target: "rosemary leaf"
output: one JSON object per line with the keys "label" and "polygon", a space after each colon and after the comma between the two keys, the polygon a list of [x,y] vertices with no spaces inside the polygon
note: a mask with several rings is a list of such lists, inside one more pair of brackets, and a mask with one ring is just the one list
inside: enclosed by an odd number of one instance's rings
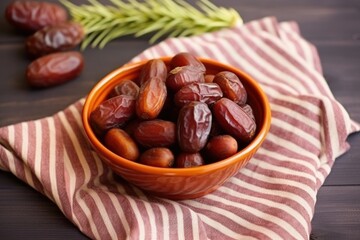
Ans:
{"label": "rosemary leaf", "polygon": [[97,35],[96,32],[91,32],[93,33],[88,34],[86,38],[82,41],[81,48],[82,49],[84,50],[86,47],[90,45],[92,41],[96,38]]}
{"label": "rosemary leaf", "polygon": [[[171,32],[172,29],[175,29],[176,25],[181,24],[181,21],[178,19],[174,19],[170,21],[162,28],[162,29],[153,35],[150,39],[150,43],[154,43],[155,41],[163,36],[167,33]],[[175,32],[173,31],[172,31],[173,33]],[[177,35],[176,32],[175,35]],[[170,37],[170,34],[169,35]]]}
{"label": "rosemary leaf", "polygon": [[169,18],[165,16],[147,27],[143,29],[134,35],[136,37],[138,37],[152,32],[159,31],[164,28],[169,20]]}
{"label": "rosemary leaf", "polygon": [[230,27],[243,22],[237,11],[231,8],[218,7],[208,0],[199,0],[196,7],[183,0],[165,0],[161,1],[153,0],[146,0],[142,1],[136,0],[110,0],[111,5],[102,4],[97,0],[88,0],[88,4],[76,5],[68,0],[59,0],[69,11],[72,17],[72,20],[83,25],[85,33],[85,38],[82,43],[82,50],[89,46],[102,48],[111,41],[122,36],[131,35],[138,37],[151,34],[150,43],[153,43],[162,37],[174,37],[196,35],[207,32],[215,31],[226,27]]}

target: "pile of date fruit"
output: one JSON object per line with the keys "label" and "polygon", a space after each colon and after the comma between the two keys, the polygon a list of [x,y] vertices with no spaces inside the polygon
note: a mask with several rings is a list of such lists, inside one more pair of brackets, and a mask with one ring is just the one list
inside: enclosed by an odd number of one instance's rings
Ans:
{"label": "pile of date fruit", "polygon": [[243,148],[253,139],[256,129],[255,118],[251,106],[247,104],[247,92],[239,77],[231,71],[222,71],[213,75],[207,74],[205,65],[195,56],[187,52],[181,52],[171,57],[167,66],[162,59],[149,59],[140,70],[139,76],[135,79],[124,79],[112,89],[105,100],[90,113],[89,121],[92,129],[99,139],[109,150],[126,159],[147,165],[158,167],[169,167],[182,168],[199,166],[219,161],[233,155]]}
{"label": "pile of date fruit", "polygon": [[33,87],[40,88],[50,87],[64,83],[75,78],[82,72],[84,60],[82,54],[77,51],[69,51],[78,45],[83,39],[85,35],[83,28],[80,24],[68,20],[68,12],[59,4],[42,1],[17,0],[10,3],[5,10],[5,17],[9,23],[19,31],[27,35],[25,42],[25,51],[32,61],[28,66],[26,70],[26,78],[29,85]]}

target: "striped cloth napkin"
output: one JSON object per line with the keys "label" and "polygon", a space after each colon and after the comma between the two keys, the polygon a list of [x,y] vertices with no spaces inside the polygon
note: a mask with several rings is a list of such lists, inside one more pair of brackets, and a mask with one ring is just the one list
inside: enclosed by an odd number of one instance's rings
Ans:
{"label": "striped cloth napkin", "polygon": [[94,239],[308,239],[318,190],[329,173],[336,157],[345,152],[349,146],[346,142],[347,135],[360,129],[359,125],[350,119],[345,109],[337,102],[323,77],[317,49],[302,37],[295,22],[278,22],[274,17],[267,17],[242,26],[194,37],[168,39],[150,48],[131,61],[135,61],[188,51],[198,56],[212,58],[244,70],[256,79],[264,89],[271,103],[272,115],[271,129],[263,145],[247,165],[216,191],[198,199],[177,201],[154,197],[131,185],[113,173],[99,158],[89,145],[84,135],[81,122],[82,99],[55,115],[42,119],[4,127],[0,129],[0,169],[9,171],[57,204],[65,216],[87,236]]}

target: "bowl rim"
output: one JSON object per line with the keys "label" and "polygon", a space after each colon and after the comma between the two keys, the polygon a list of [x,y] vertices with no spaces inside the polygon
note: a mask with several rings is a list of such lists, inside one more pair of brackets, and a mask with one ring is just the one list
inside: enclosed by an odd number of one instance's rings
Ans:
{"label": "bowl rim", "polygon": [[[94,97],[98,96],[100,90],[105,88],[110,81],[120,74],[141,66],[146,63],[150,59],[143,60],[136,62],[131,62],[120,67],[110,72],[95,84],[86,97],[81,115],[84,131],[93,148],[97,148],[106,159],[106,161],[110,161],[112,164],[119,165],[123,168],[127,168],[140,173],[149,174],[155,174],[165,176],[173,175],[180,176],[192,176],[195,174],[207,174],[234,164],[239,161],[243,161],[252,151],[256,151],[260,146],[264,140],[270,128],[271,118],[271,113],[269,101],[265,93],[259,84],[249,75],[240,69],[213,59],[198,57],[200,61],[206,64],[215,65],[219,68],[223,68],[234,72],[244,78],[253,88],[257,89],[258,99],[263,107],[263,112],[264,120],[262,125],[254,139],[244,148],[235,154],[225,159],[212,163],[200,166],[189,168],[165,168],[150,166],[126,159],[112,152],[100,141],[91,128],[88,120],[90,115],[90,106],[93,101]],[[168,61],[173,57],[169,56],[157,58],[164,61]]]}

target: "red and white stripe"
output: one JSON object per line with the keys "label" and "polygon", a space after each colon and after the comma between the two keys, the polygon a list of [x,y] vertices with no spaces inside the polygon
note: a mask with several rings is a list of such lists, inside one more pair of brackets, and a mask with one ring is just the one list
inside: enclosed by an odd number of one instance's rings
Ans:
{"label": "red and white stripe", "polygon": [[346,139],[351,132],[360,130],[359,125],[351,120],[345,109],[336,101],[323,77],[320,61],[316,48],[301,36],[297,25],[293,22],[278,23],[275,18],[264,18],[241,26],[193,37],[168,39],[150,48],[132,60],[148,59],[188,51],[198,56],[216,59],[244,70],[259,82],[270,99],[272,112],[272,125],[266,140],[248,165],[216,191],[199,199],[176,201],[158,198],[147,194],[116,176],[100,159],[87,143],[83,132],[80,115],[84,98],[51,117],[0,128],[0,169],[11,172],[56,203],[61,211],[86,235],[94,239],[308,239],[318,190],[329,173],[336,157],[348,150]]}

